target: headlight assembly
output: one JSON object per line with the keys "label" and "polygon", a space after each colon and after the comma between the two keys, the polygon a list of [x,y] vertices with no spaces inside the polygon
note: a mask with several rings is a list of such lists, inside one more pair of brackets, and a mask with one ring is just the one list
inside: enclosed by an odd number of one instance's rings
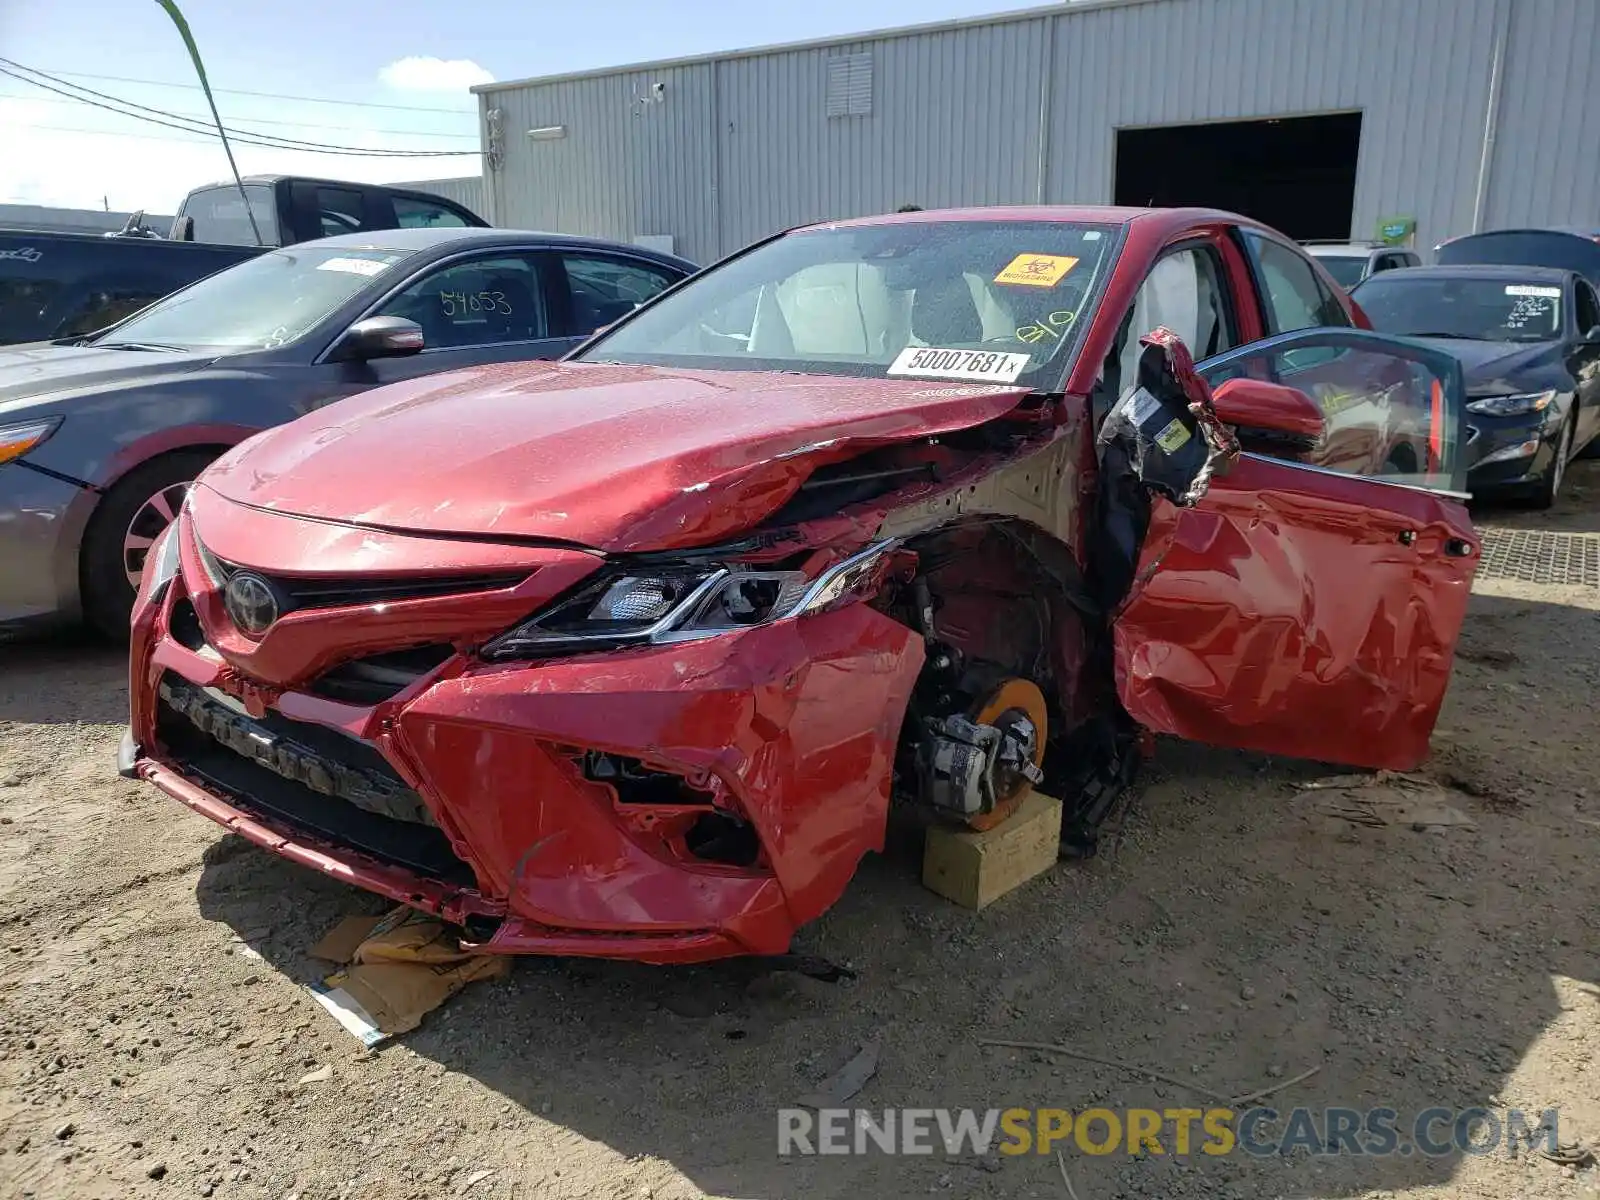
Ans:
{"label": "headlight assembly", "polygon": [[527,621],[483,646],[483,658],[500,659],[693,640],[823,611],[856,598],[873,579],[895,541],[880,542],[811,578],[798,571],[767,571],[734,565],[668,567],[657,570],[624,569],[610,574],[557,601]]}
{"label": "headlight assembly", "polygon": [[1479,415],[1492,416],[1508,416],[1527,415],[1544,411],[1555,399],[1556,391],[1551,390],[1541,392],[1488,397],[1469,402],[1466,406],[1468,412]]}
{"label": "headlight assembly", "polygon": [[5,463],[22,456],[34,449],[50,437],[61,423],[61,418],[56,417],[0,426],[0,463]]}

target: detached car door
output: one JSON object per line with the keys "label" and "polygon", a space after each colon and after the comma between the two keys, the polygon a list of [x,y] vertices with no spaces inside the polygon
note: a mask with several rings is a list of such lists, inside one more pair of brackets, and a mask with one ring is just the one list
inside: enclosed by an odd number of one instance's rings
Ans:
{"label": "detached car door", "polygon": [[1458,361],[1430,348],[1361,330],[1321,328],[1275,336],[1197,364],[1197,372],[1213,387],[1234,375],[1293,384],[1312,364],[1320,374],[1344,361],[1343,378],[1383,389],[1383,412],[1403,411],[1425,457],[1413,473],[1373,479],[1251,449],[1250,430],[1238,429],[1243,450],[1229,472],[1212,477],[1206,494],[1190,508],[1155,499],[1132,585],[1114,617],[1115,678],[1124,707],[1138,722],[1154,730],[1216,745],[1379,768],[1409,769],[1423,760],[1444,694],[1478,556],[1478,541],[1464,504],[1459,444],[1465,385]]}

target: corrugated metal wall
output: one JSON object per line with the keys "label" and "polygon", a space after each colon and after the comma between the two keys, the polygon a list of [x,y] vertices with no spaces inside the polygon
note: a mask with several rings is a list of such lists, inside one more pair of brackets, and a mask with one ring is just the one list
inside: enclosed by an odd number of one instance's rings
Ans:
{"label": "corrugated metal wall", "polygon": [[[672,234],[679,252],[704,262],[793,223],[893,209],[900,204],[1108,203],[1112,197],[1116,128],[1359,110],[1363,116],[1352,233],[1367,237],[1383,215],[1414,214],[1422,247],[1472,228],[1496,42],[1504,34],[1498,121],[1484,206],[1485,225],[1600,221],[1600,127],[1593,118],[1593,67],[1600,58],[1600,5],[1594,0],[1113,0],[1093,1],[980,22],[513,85],[494,85],[479,100],[501,112],[504,161],[488,175],[495,222],[630,239],[641,234]],[[829,59],[860,52],[872,54],[871,112],[828,117]],[[529,140],[527,129],[563,125],[559,140]]]}

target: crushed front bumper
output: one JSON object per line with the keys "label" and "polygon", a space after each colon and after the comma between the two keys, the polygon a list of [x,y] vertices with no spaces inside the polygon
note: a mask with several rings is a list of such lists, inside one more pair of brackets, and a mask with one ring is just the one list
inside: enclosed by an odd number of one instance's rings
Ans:
{"label": "crushed front bumper", "polygon": [[[461,924],[490,952],[616,957],[662,963],[785,952],[795,931],[836,902],[865,852],[881,848],[899,724],[922,657],[920,638],[863,604],[702,641],[530,663],[484,663],[457,649],[388,698],[368,704],[329,699],[323,680],[340,670],[340,630],[350,629],[352,659],[375,651],[371,605],[301,613],[301,643],[319,646],[309,675],[285,666],[296,657],[264,640],[254,653],[222,625],[221,606],[197,581],[186,552],[185,571],[156,597],[141,593],[134,615],[130,770],[187,806],[278,855]],[[442,601],[388,605],[388,640],[397,648],[440,637]],[[390,779],[425,806],[418,820],[400,820],[340,782],[347,768]],[[221,740],[171,700],[175,687],[233,708],[242,724]],[[744,831],[736,854],[701,832],[708,821]],[[596,758],[634,765],[621,775],[594,769]],[[251,730],[273,751],[240,753]]]}

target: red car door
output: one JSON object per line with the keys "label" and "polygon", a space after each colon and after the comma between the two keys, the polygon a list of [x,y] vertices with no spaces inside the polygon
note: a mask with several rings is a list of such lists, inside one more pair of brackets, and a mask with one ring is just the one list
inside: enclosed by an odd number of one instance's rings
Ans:
{"label": "red car door", "polygon": [[1458,362],[1431,349],[1361,330],[1316,328],[1267,339],[1199,364],[1197,371],[1213,385],[1234,375],[1278,379],[1342,352],[1389,360],[1372,385],[1392,389],[1395,378],[1410,379],[1424,403],[1410,432],[1430,456],[1412,476],[1373,479],[1275,458],[1246,450],[1228,473],[1212,478],[1206,496],[1187,509],[1156,499],[1134,582],[1114,619],[1115,676],[1123,704],[1136,721],[1154,730],[1212,744],[1377,768],[1409,769],[1423,760],[1444,694],[1478,556],[1478,543],[1461,496],[1457,435],[1465,390]]}

